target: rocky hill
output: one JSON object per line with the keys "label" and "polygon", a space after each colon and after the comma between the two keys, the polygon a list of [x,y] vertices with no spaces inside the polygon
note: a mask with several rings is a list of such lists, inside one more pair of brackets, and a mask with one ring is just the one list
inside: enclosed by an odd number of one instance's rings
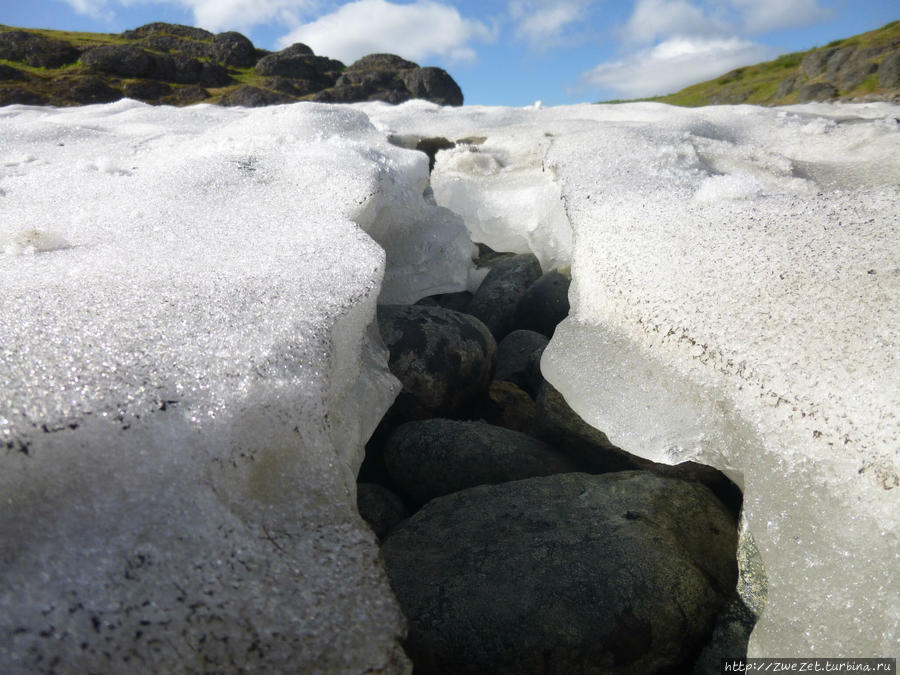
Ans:
{"label": "rocky hill", "polygon": [[877,100],[900,101],[900,21],[894,21],[879,29],[830,43],[823,47],[784,55],[772,61],[736,69],[712,80],[690,86],[676,93],[649,99],[677,105],[692,106],[746,103],[768,105],[782,105],[815,101],[856,101]]}
{"label": "rocky hill", "polygon": [[164,23],[153,23],[118,34],[82,33],[0,26],[0,105],[21,104],[66,106],[110,102],[126,97],[154,104],[186,105],[201,102],[251,107],[304,100],[331,102],[351,102],[377,100],[397,103],[413,98],[423,98],[444,105],[463,105],[463,93],[450,75],[438,67],[423,67],[391,54],[370,54],[347,66],[336,60],[314,54],[308,46],[298,43],[276,53],[256,48],[249,39],[237,32],[212,33],[198,28]]}

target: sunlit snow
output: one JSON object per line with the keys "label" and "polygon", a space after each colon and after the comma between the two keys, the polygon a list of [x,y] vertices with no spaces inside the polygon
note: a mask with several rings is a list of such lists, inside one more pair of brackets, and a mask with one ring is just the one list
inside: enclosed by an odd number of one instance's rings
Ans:
{"label": "sunlit snow", "polygon": [[[402,623],[378,565],[376,543],[354,513],[353,481],[364,441],[398,389],[371,326],[376,301],[410,302],[428,294],[472,287],[471,238],[499,249],[534,252],[546,268],[572,265],[571,316],[556,332],[541,367],[577,411],[626,450],[663,462],[699,459],[726,471],[746,488],[745,525],[759,544],[769,577],[769,604],[751,640],[752,655],[891,655],[900,639],[898,523],[900,214],[900,105],[677,108],[653,104],[516,109],[369,104],[342,107],[302,104],[247,110],[203,106],[175,109],[125,102],[64,110],[13,106],[0,110],[0,444],[1,629],[11,637],[12,673],[33,650],[71,655],[87,672],[128,656],[165,669],[171,659],[206,658],[223,665],[243,657],[263,667],[308,663],[327,670],[404,669],[397,642]],[[386,143],[391,134],[472,139],[438,155],[430,190],[427,157]],[[164,649],[130,642],[136,629],[170,642]]]}

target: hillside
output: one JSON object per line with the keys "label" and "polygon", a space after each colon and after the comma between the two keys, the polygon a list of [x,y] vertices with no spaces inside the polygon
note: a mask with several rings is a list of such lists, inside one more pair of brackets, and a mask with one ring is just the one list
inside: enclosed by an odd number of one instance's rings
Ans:
{"label": "hillside", "polygon": [[444,105],[462,105],[463,95],[455,81],[441,68],[424,67],[390,54],[367,55],[348,67],[336,60],[314,54],[308,46],[299,43],[273,53],[255,47],[248,38],[236,32],[214,34],[198,28],[164,23],[153,23],[118,34],[85,33],[0,26],[0,105],[20,104],[64,106],[112,102],[126,97],[154,104],[186,105],[201,102],[250,107],[303,100],[346,102],[379,100],[397,103],[413,98],[423,98]]}
{"label": "hillside", "polygon": [[767,105],[780,105],[827,100],[877,100],[900,101],[900,21],[895,21],[876,30],[832,42],[823,47],[783,55],[774,60],[733,70],[715,79],[690,86],[676,93],[648,99],[675,105],[690,106],[745,103]]}

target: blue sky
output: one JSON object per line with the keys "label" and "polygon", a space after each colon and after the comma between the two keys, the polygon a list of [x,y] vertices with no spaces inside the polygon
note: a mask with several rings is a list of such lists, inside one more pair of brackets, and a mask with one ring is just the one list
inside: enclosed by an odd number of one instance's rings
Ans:
{"label": "blue sky", "polygon": [[424,65],[438,65],[449,71],[459,83],[469,104],[522,106],[539,100],[550,105],[670,93],[692,83],[709,79],[736,67],[767,60],[782,53],[798,51],[881,26],[900,17],[898,0],[511,0],[0,0],[0,23],[21,26],[114,33],[156,20],[200,26],[215,32],[237,29],[259,46],[273,51],[300,40],[319,53],[350,63],[358,56],[377,51],[396,53]]}

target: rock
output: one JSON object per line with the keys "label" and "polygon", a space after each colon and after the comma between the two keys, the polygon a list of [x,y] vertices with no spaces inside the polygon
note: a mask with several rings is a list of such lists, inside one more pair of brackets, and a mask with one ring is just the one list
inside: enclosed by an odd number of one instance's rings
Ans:
{"label": "rock", "polygon": [[540,436],[563,453],[577,461],[584,469],[593,473],[600,473],[648,468],[653,463],[632,455],[613,445],[603,433],[588,424],[572,410],[560,392],[545,381],[540,388],[536,401]]}
{"label": "rock", "polygon": [[900,88],[900,49],[886,56],[880,64],[878,68],[878,82],[880,87],[888,89]]}
{"label": "rock", "polygon": [[123,98],[122,92],[108,85],[102,78],[95,75],[88,75],[84,76],[71,76],[59,78],[53,81],[51,90],[54,97],[81,105],[88,104],[113,102]]}
{"label": "rock", "polygon": [[551,338],[557,325],[568,316],[569,310],[568,292],[570,284],[570,279],[558,271],[550,271],[543,275],[529,287],[518,302],[515,313],[514,324],[516,328],[532,330]]}
{"label": "rock", "polygon": [[400,419],[419,419],[431,417],[451,417],[458,413],[488,386],[496,357],[496,343],[487,328],[474,317],[442,308],[421,306],[383,305],[378,307],[377,316],[382,339],[390,352],[389,368],[404,386],[389,414],[399,415]]}
{"label": "rock", "polygon": [[[370,54],[352,63],[336,81],[334,90],[327,94],[328,100],[343,101],[354,101],[377,100],[393,103],[400,103],[416,96],[437,100],[431,96],[440,98],[447,94],[449,85],[439,74],[430,72],[415,76],[413,72],[419,69],[418,65],[393,54]],[[408,84],[413,84],[416,88],[416,94],[409,89]],[[450,75],[443,74],[455,86]],[[429,94],[428,86],[433,87],[433,91]]]}
{"label": "rock", "polygon": [[216,34],[209,48],[209,56],[213,61],[229,66],[243,68],[255,65],[257,58],[256,49],[250,40],[240,33],[233,31]]}
{"label": "rock", "polygon": [[391,584],[410,623],[406,646],[417,673],[634,673],[685,672],[711,630],[715,617],[736,584],[736,528],[731,516],[705,487],[639,471],[601,475],[565,474],[474,488],[433,500],[390,534],[382,547]]}
{"label": "rock", "polygon": [[350,65],[345,72],[350,73],[359,73],[369,71],[394,71],[408,69],[418,68],[418,64],[412,62],[393,54],[381,53],[374,53],[362,57]]}
{"label": "rock", "polygon": [[415,145],[415,149],[425,153],[429,159],[429,171],[433,170],[437,152],[446,149],[451,149],[455,147],[455,143],[443,137],[429,137],[420,139]]}
{"label": "rock", "polygon": [[319,87],[317,83],[311,80],[295,79],[280,77],[272,77],[262,81],[262,85],[266,88],[289,95],[289,96],[299,98],[319,91]]}
{"label": "rock", "polygon": [[243,85],[223,95],[218,102],[220,105],[227,106],[258,107],[277,104],[296,102],[295,98],[286,94],[247,85]]}
{"label": "rock", "polygon": [[392,529],[410,515],[400,498],[387,488],[379,484],[362,482],[357,484],[357,505],[360,515],[370,526],[379,539],[383,540]]}
{"label": "rock", "polygon": [[851,91],[860,85],[868,76],[877,71],[878,67],[876,63],[869,61],[858,61],[854,60],[845,65],[843,69],[839,72],[837,81],[839,89],[843,91]]}
{"label": "rock", "polygon": [[82,55],[81,60],[83,64],[96,71],[132,78],[142,78],[151,77],[154,72],[154,62],[153,55],[138,46],[132,45],[103,45],[88,49]]}
{"label": "rock", "polygon": [[45,97],[30,90],[17,86],[9,86],[5,87],[0,87],[0,106],[19,104],[26,105],[46,105],[50,103]]}
{"label": "rock", "polygon": [[154,34],[141,40],[141,47],[152,51],[168,53],[178,53],[182,55],[194,58],[203,58],[208,57],[208,43],[182,38],[170,35]]}
{"label": "rock", "polygon": [[487,391],[478,404],[477,409],[481,419],[488,423],[534,436],[539,432],[537,409],[536,405],[532,397],[513,382],[499,380],[495,380],[490,383]]}
{"label": "rock", "polygon": [[825,71],[829,59],[838,49],[823,49],[814,51],[805,56],[800,64],[800,70],[809,78],[814,78]]}
{"label": "rock", "polygon": [[854,47],[845,47],[831,50],[825,64],[825,72],[832,77],[838,73],[845,65],[849,61],[853,58],[855,51]]}
{"label": "rock", "polygon": [[5,81],[27,81],[29,78],[28,74],[21,70],[5,64],[0,64],[0,80]]}
{"label": "rock", "polygon": [[448,73],[442,69],[434,67],[416,68],[404,74],[403,81],[407,89],[413,97],[429,100],[440,105],[457,106],[463,105],[463,94],[458,85]]}
{"label": "rock", "polygon": [[18,30],[7,30],[0,33],[0,59],[23,62],[33,67],[56,68],[76,61],[79,57],[80,51],[63,41],[45,37],[34,33]]}
{"label": "rock", "polygon": [[214,35],[208,31],[199,28],[178,24],[174,24],[163,22],[153,22],[141,26],[135,29],[125,31],[121,33],[121,37],[128,39],[140,39],[152,36],[164,35],[168,35],[190,39],[204,42],[213,39]]}
{"label": "rock", "polygon": [[494,375],[494,380],[502,380],[514,383],[532,397],[536,398],[540,389],[543,379],[540,369],[540,358],[549,341],[545,335],[531,330],[516,330],[511,332],[498,343],[497,364]]}
{"label": "rock", "polygon": [[837,89],[831,84],[823,82],[819,82],[805,85],[798,89],[797,94],[797,102],[819,101],[828,100],[837,97],[838,93]]}
{"label": "rock", "polygon": [[418,301],[416,304],[431,306],[437,306],[456,311],[464,312],[473,296],[471,292],[465,291],[448,293],[429,296]]}
{"label": "rock", "polygon": [[129,82],[124,85],[123,89],[125,97],[147,102],[152,103],[158,103],[163,98],[173,93],[173,88],[169,85],[165,83],[153,80],[141,80],[133,82]]}
{"label": "rock", "polygon": [[333,86],[344,66],[338,61],[314,55],[309,47],[299,42],[287,48],[261,58],[254,67],[254,71],[257,75],[266,76],[277,76],[311,81],[317,83],[317,89]]}
{"label": "rock", "polygon": [[801,79],[798,75],[791,75],[782,80],[775,94],[775,99],[777,100],[789,95],[793,92],[796,86]]}
{"label": "rock", "polygon": [[541,276],[541,268],[538,260],[533,254],[522,254],[507,258],[494,265],[476,292],[467,310],[471,314],[479,319],[490,329],[496,340],[502,340],[514,327],[514,321],[517,304],[531,284]]}
{"label": "rock", "polygon": [[171,95],[165,98],[164,102],[172,105],[181,106],[193,104],[205,101],[209,98],[209,93],[202,87],[189,85],[185,86],[176,87]]}
{"label": "rock", "polygon": [[575,467],[547,444],[519,432],[481,422],[430,419],[402,424],[390,437],[385,448],[384,458],[388,474],[393,484],[413,505],[419,506],[435,498],[480,485],[502,483],[527,478],[574,471]]}

